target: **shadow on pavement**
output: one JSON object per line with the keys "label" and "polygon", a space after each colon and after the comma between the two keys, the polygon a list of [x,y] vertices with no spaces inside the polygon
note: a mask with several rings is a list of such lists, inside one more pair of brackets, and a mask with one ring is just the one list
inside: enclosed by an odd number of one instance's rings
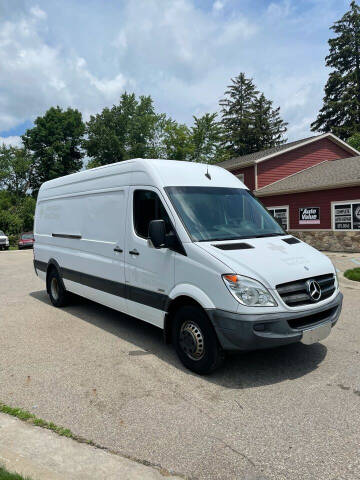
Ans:
{"label": "shadow on pavement", "polygon": [[[309,346],[299,343],[291,345],[265,350],[228,355],[223,366],[218,370],[206,377],[208,381],[222,386],[226,388],[239,389],[256,387],[278,383],[288,379],[297,379],[316,369],[326,356],[327,349],[323,344],[317,343]],[[189,375],[197,376],[183,367],[171,345],[164,344],[161,330],[154,326],[81,297],[74,296],[70,305],[64,308],[65,311],[134,345],[134,350],[129,350],[129,355],[142,355],[148,353],[154,355]],[[50,304],[48,296],[45,290],[29,293],[35,299]]]}

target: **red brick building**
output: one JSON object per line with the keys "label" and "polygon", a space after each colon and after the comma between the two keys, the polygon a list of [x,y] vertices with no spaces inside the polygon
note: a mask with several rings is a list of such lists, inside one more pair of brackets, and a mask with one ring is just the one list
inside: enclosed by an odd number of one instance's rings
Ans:
{"label": "red brick building", "polygon": [[254,193],[288,231],[323,250],[342,251],[360,251],[360,153],[334,135],[329,133],[285,144],[281,146],[225,161],[219,164],[239,177]]}

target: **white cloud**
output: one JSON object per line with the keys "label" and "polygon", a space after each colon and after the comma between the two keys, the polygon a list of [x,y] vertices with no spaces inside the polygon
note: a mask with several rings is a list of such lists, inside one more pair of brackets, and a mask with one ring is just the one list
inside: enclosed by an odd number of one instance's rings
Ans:
{"label": "white cloud", "polygon": [[43,20],[47,18],[47,15],[45,11],[43,10],[38,6],[34,6],[30,9],[30,13],[35,17],[41,20]]}
{"label": "white cloud", "polygon": [[[109,77],[97,75],[91,71],[84,59],[77,55],[76,51],[64,51],[61,43],[49,44],[46,40],[46,24],[44,31],[45,12],[38,7],[33,7],[28,15],[15,21],[6,21],[0,24],[0,64],[4,66],[0,73],[0,82],[2,86],[0,93],[0,131],[7,130],[27,120],[33,120],[35,116],[42,114],[49,107],[55,105],[66,107],[71,106],[79,109],[87,115],[101,108],[110,102],[116,101],[126,85],[126,79],[123,74],[118,73]],[[39,19],[43,20],[40,25]]]}
{"label": "white cloud", "polygon": [[292,9],[292,5],[290,0],[283,0],[283,1],[275,3],[275,2],[270,3],[270,4],[267,9],[267,12],[271,17],[276,18],[286,17],[291,13]]}
{"label": "white cloud", "polygon": [[236,18],[236,19],[229,21],[224,27],[222,31],[216,41],[220,45],[234,45],[234,43],[251,37],[255,35],[258,31],[258,27],[244,18]]}
{"label": "white cloud", "polygon": [[213,11],[217,12],[223,9],[224,7],[224,2],[219,0],[216,0],[213,5]]}
{"label": "white cloud", "polygon": [[51,106],[72,107],[82,111],[86,119],[106,106],[116,103],[124,90],[152,96],[159,111],[165,111],[179,121],[190,123],[193,115],[218,110],[218,102],[231,79],[242,71],[253,78],[259,89],[278,106],[286,120],[290,122],[289,137],[308,135],[310,120],[314,120],[321,103],[323,85],[328,75],[323,65],[327,49],[328,27],[347,9],[347,0],[310,0],[304,3],[291,0],[273,0],[262,7],[251,0],[213,0],[206,9],[204,3],[193,0],[131,0],[84,3],[62,0],[62,8],[46,0],[2,0],[2,17],[0,24],[0,132],[11,129],[25,122],[29,123]]}
{"label": "white cloud", "polygon": [[2,137],[0,135],[0,146],[4,144],[7,146],[21,146],[22,144],[22,142],[20,136],[16,136]]}

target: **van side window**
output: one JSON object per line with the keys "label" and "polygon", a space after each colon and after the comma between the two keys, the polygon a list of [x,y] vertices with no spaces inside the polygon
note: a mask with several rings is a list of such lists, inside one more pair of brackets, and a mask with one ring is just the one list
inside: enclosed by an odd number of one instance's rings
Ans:
{"label": "van side window", "polygon": [[137,235],[144,238],[148,238],[149,221],[160,219],[165,220],[166,234],[173,230],[171,222],[169,217],[160,199],[156,193],[150,190],[138,190],[134,191],[133,206],[134,228]]}

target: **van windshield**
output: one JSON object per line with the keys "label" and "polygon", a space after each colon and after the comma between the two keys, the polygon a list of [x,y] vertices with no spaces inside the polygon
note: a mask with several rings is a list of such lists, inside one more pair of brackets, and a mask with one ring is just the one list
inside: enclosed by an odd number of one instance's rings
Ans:
{"label": "van windshield", "polygon": [[0,230],[0,236],[5,236],[4,232]]}
{"label": "van windshield", "polygon": [[263,206],[246,189],[215,187],[166,187],[165,189],[171,200],[173,205],[184,224],[193,241],[215,241],[285,235],[284,231],[277,222]]}

